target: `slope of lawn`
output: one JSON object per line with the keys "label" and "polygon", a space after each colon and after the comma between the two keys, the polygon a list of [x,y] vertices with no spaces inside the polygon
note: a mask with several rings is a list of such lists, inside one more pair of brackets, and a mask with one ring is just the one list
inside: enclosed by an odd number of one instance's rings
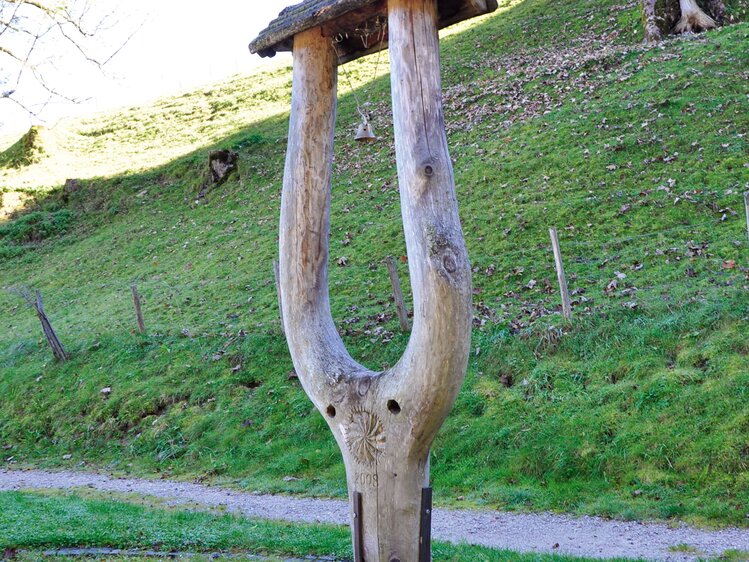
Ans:
{"label": "slope of lawn", "polygon": [[[515,510],[553,510],[628,518],[673,518],[714,525],[746,525],[749,520],[749,278],[749,256],[742,193],[749,188],[748,25],[744,23],[643,48],[637,2],[520,0],[504,3],[497,13],[446,31],[442,44],[445,114],[464,228],[474,273],[475,332],[466,384],[434,447],[432,469],[437,503]],[[36,203],[0,226],[0,466],[63,467],[213,481],[269,492],[343,496],[343,468],[334,441],[293,375],[279,320],[273,276],[289,94],[289,68],[278,69],[144,107],[72,123],[48,136],[68,140],[36,153],[35,162],[2,169],[3,190],[36,193]],[[373,369],[394,364],[408,338],[399,332],[383,257],[398,256],[404,282],[407,272],[395,170],[386,57],[347,65],[340,84],[330,261],[332,315],[353,355]],[[72,360],[54,364],[35,316],[19,294],[25,286],[41,289],[49,316]],[[238,150],[240,174],[196,203],[210,149]],[[548,234],[550,226],[558,227],[573,303],[573,323],[563,322]],[[351,140],[357,121],[352,85],[373,110],[379,143],[363,146]],[[130,283],[143,295],[147,335],[136,334]],[[81,189],[64,198],[59,185],[70,176],[81,178]],[[733,2],[729,9],[743,18],[747,2]]]}

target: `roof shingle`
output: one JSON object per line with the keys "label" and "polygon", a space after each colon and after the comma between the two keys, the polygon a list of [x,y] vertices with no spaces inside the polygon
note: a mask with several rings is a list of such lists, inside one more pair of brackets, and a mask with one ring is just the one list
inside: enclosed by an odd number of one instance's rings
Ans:
{"label": "roof shingle", "polygon": [[[380,39],[379,33],[374,45],[362,39],[360,30],[364,28],[373,29],[377,23],[387,17],[387,0],[307,0],[298,4],[284,8],[276,19],[249,44],[250,51],[264,57],[273,57],[277,51],[290,51],[293,47],[293,37],[298,33],[316,27],[323,27],[323,32],[332,38],[339,37],[337,46],[340,64],[387,47],[387,33]],[[445,27],[462,20],[496,10],[497,0],[438,0],[439,28]]]}

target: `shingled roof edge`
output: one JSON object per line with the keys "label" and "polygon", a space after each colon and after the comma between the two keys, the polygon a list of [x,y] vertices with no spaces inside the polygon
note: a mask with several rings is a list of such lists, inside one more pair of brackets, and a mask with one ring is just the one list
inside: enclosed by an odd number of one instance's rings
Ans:
{"label": "shingled roof edge", "polygon": [[[249,45],[250,52],[265,57],[273,57],[277,51],[291,51],[293,37],[298,33],[314,27],[321,26],[346,14],[378,2],[381,0],[308,0],[285,8],[280,13]],[[459,13],[465,17],[447,17],[439,21],[439,28],[445,27],[463,19],[495,11],[498,6],[497,0],[463,0],[464,8]],[[369,49],[356,53],[348,53],[341,56],[341,63],[380,49]],[[449,0],[439,0],[439,5],[450,4]]]}

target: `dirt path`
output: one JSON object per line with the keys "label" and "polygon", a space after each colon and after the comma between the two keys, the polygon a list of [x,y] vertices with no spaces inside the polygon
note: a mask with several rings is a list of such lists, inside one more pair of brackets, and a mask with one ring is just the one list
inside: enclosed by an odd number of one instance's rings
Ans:
{"label": "dirt path", "polygon": [[[623,557],[665,561],[693,561],[699,556],[718,556],[731,549],[749,552],[749,529],[730,529],[719,531],[707,531],[684,526],[672,528],[662,524],[647,524],[613,521],[592,517],[576,517],[547,514],[516,514],[499,512],[435,509],[433,519],[433,535],[435,539],[457,543],[462,542],[515,551],[561,553],[591,557]],[[170,504],[195,503],[210,506],[225,506],[228,510],[252,517],[300,522],[348,523],[347,506],[343,501],[254,494],[196,484],[169,481],[115,478],[98,474],[34,471],[0,471],[0,490],[38,489],[42,488],[63,489],[86,487],[105,492],[132,493],[166,499]],[[675,552],[673,547],[689,545],[691,553]]]}

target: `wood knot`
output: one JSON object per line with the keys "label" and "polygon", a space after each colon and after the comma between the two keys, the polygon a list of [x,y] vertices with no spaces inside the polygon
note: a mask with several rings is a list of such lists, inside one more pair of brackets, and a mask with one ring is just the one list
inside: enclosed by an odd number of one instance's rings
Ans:
{"label": "wood knot", "polygon": [[461,264],[464,262],[460,248],[454,241],[459,238],[448,229],[433,226],[426,229],[427,241],[429,254],[433,261],[438,273],[444,278],[452,282],[461,277],[462,272]]}
{"label": "wood knot", "polygon": [[434,173],[434,170],[432,166],[430,165],[426,165],[424,168],[424,173],[427,177],[431,177]]}
{"label": "wood knot", "polygon": [[360,380],[357,386],[357,391],[360,396],[363,397],[366,395],[370,388],[371,384],[371,378],[365,377]]}
{"label": "wood knot", "polygon": [[445,269],[448,273],[454,273],[457,269],[457,263],[454,256],[449,254],[444,257],[443,261],[443,265]]}

